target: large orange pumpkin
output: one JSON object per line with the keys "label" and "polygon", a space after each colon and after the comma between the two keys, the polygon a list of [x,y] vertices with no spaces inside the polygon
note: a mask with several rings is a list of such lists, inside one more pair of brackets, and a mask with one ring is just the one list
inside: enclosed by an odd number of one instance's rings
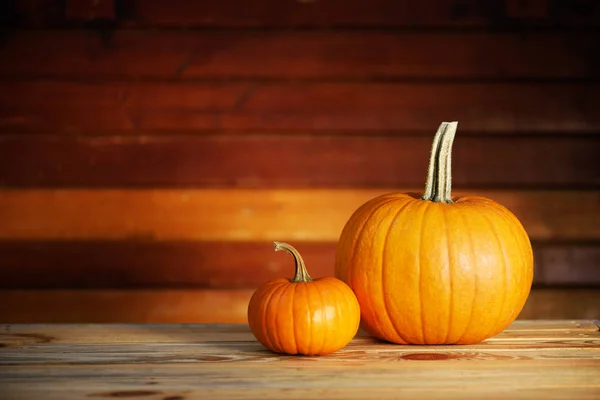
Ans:
{"label": "large orange pumpkin", "polygon": [[509,210],[492,200],[476,196],[451,198],[451,150],[457,123],[442,123],[434,139],[425,193],[422,197],[412,194],[395,193],[382,195],[365,203],[352,215],[343,230],[338,244],[336,256],[336,276],[347,283],[354,291],[361,307],[362,325],[367,332],[380,339],[401,344],[469,344],[479,342],[502,331],[515,319],[526,302],[533,280],[533,255],[529,239],[521,223]]}
{"label": "large orange pumpkin", "polygon": [[307,271],[303,259],[296,249],[286,243],[274,242],[275,251],[284,250],[294,257],[296,269],[295,276],[290,280],[282,278],[274,279],[259,287],[253,295],[248,306],[248,320],[251,330],[259,342],[272,351],[279,353],[311,355],[324,355],[345,347],[356,334],[359,326],[360,314],[359,304],[352,290],[342,281],[333,277],[325,277],[312,280]]}

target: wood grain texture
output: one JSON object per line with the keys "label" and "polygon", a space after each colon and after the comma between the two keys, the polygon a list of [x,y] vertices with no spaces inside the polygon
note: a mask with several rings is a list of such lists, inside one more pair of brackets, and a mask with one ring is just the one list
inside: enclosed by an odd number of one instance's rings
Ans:
{"label": "wood grain texture", "polygon": [[[0,190],[0,240],[121,240],[126,239],[167,240],[240,241],[337,241],[341,230],[351,214],[363,203],[379,195],[393,191],[416,191],[397,188],[385,190],[322,190],[318,189],[298,190],[205,189],[175,190],[162,189],[140,190]],[[468,193],[491,198],[508,208],[520,219],[532,240],[583,240],[600,238],[600,191],[489,191],[454,191],[456,197]]]}
{"label": "wood grain texture", "polygon": [[[157,242],[149,241],[59,242],[0,242],[0,288],[8,289],[39,288],[162,288],[242,288],[255,287],[273,278],[294,276],[294,260],[288,255],[274,252],[272,242]],[[308,266],[311,277],[316,278],[333,274],[335,243],[308,242],[296,245]]]}
{"label": "wood grain texture", "polygon": [[163,31],[117,31],[110,35],[108,41],[96,32],[87,30],[19,30],[10,32],[0,49],[0,56],[5,60],[0,66],[0,77],[28,77],[32,78],[49,77],[69,79],[78,78],[98,79],[103,78],[173,78],[177,76],[181,65],[195,52],[207,49],[220,34],[209,34]]}
{"label": "wood grain texture", "polygon": [[573,285],[582,284],[600,286],[600,246],[597,244],[588,243],[578,246],[556,245],[548,244],[542,247],[537,253],[537,262],[541,265],[537,282],[547,285]]}
{"label": "wood grain texture", "polygon": [[600,59],[594,49],[600,37],[597,33],[557,32],[523,33],[505,32],[488,33],[452,31],[440,33],[422,32],[357,30],[343,31],[244,31],[237,30],[197,31],[115,30],[107,37],[93,32],[80,30],[59,30],[43,31],[22,30],[11,33],[0,48],[0,77],[83,79],[186,79],[237,78],[274,80],[279,79],[445,79],[455,78],[468,80],[489,79],[572,79],[597,78]]}
{"label": "wood grain texture", "polygon": [[192,3],[180,0],[166,10],[156,2],[147,2],[142,6],[135,7],[132,13],[137,24],[156,26],[258,26],[319,26],[323,27],[338,26],[380,26],[384,25],[395,26],[441,25],[484,24],[489,20],[485,7],[477,6],[476,2],[469,2],[467,8],[472,7],[471,15],[456,18],[454,11],[456,1],[442,1],[435,7],[430,8],[415,6],[406,1],[394,2],[386,0],[379,0],[367,6],[358,1],[346,2],[341,1],[304,3],[300,2],[288,2],[276,4],[265,2],[255,3],[251,6],[239,0],[237,7],[231,5]]}
{"label": "wood grain texture", "polygon": [[[15,366],[49,364],[56,365],[101,364],[188,363],[193,362],[199,364],[222,362],[276,363],[291,358],[265,351],[261,344],[256,341],[246,327],[243,339],[233,342],[221,339],[209,341],[205,339],[217,339],[218,330],[203,329],[197,325],[181,326],[169,333],[172,338],[168,343],[158,336],[155,343],[147,339],[165,333],[158,324],[137,331],[142,339],[131,338],[129,343],[122,340],[90,343],[57,343],[52,335],[36,324],[38,331],[27,338],[12,332],[0,334],[0,341],[5,345],[0,366],[9,365]],[[440,347],[424,346],[420,348],[393,345],[377,341],[367,336],[355,338],[347,348],[326,357],[311,357],[317,369],[323,363],[330,365],[334,362],[351,362],[354,357],[383,363],[392,362],[421,361],[450,360],[485,360],[489,361],[532,360],[556,361],[561,360],[588,360],[600,363],[600,354],[596,351],[600,345],[599,331],[570,333],[562,332],[551,335],[541,331],[542,336],[529,332],[529,336],[510,337],[510,329],[506,335],[501,334],[480,344],[472,346],[445,346],[440,353]],[[120,329],[106,329],[101,325],[94,325],[100,330],[113,335]],[[230,338],[232,329],[227,324],[222,331]],[[73,352],[59,351],[70,345],[75,347]],[[231,348],[225,355],[223,346]]]}
{"label": "wood grain texture", "polygon": [[[403,137],[373,136],[318,136],[242,135],[173,135],[107,136],[0,135],[0,185],[7,187],[187,187],[318,187],[323,188],[411,186],[418,187],[424,184],[431,141],[431,135]],[[454,187],[545,188],[600,188],[600,136],[564,137],[557,136],[485,137],[465,135],[458,138],[454,144],[452,174]]]}
{"label": "wood grain texture", "polygon": [[[0,348],[16,348],[47,343],[59,345],[74,344],[125,344],[136,343],[159,344],[208,343],[216,344],[223,342],[254,342],[255,340],[247,324],[109,324],[80,324],[75,330],[71,324],[39,324],[5,324],[0,331]],[[534,338],[539,341],[538,345],[546,346],[554,340],[572,341],[582,337],[589,338],[600,329],[593,320],[516,320],[507,329],[482,343],[488,348],[498,347],[509,340],[515,348],[518,341]],[[364,331],[359,330],[351,345],[373,342]],[[424,346],[419,349],[434,351],[440,348],[433,346]],[[467,346],[445,346],[446,349],[458,348]]]}
{"label": "wood grain texture", "polygon": [[439,1],[431,5],[418,4],[408,1],[377,0],[367,5],[359,1],[297,2],[272,3],[266,1],[255,3],[251,6],[239,0],[238,7],[215,4],[190,3],[184,0],[176,0],[168,11],[161,7],[159,1],[149,1],[131,9],[130,14],[135,16],[132,20],[145,25],[182,26],[314,26],[322,27],[343,26],[377,26],[416,27],[514,25],[525,19],[533,25],[554,25],[558,24],[577,25],[597,24],[600,17],[600,9],[591,1],[584,2],[585,11],[568,3],[543,1],[538,3],[537,7],[510,0],[487,5],[473,0],[462,1],[450,0]]}
{"label": "wood grain texture", "polygon": [[65,9],[66,18],[70,20],[88,21],[97,20],[105,20],[114,21],[116,18],[116,1],[112,0],[99,0],[92,2],[84,2],[76,0],[67,0],[65,5],[66,11]]}
{"label": "wood grain texture", "polygon": [[[76,289],[93,288],[242,288],[255,287],[271,279],[279,277],[293,277],[293,260],[289,257],[273,251],[271,242],[261,242],[127,241],[0,241],[0,289],[17,289],[68,288]],[[535,262],[534,285],[562,285],[581,286],[600,285],[600,243],[557,243],[537,242],[533,244]],[[336,242],[300,242],[295,245],[303,256],[310,274],[314,278],[334,275],[335,252]]]}
{"label": "wood grain texture", "polygon": [[555,289],[549,288],[536,290],[534,295],[530,297],[519,318],[524,319],[555,319],[557,315],[565,315],[577,314],[577,318],[592,318],[596,319],[600,314],[600,306],[593,304],[600,304],[600,291],[597,289]]}
{"label": "wood grain texture", "polygon": [[27,111],[43,110],[55,112],[69,112],[102,109],[109,111],[141,110],[145,109],[149,111],[171,109],[198,111],[211,111],[232,109],[247,86],[236,83],[176,83],[162,82],[142,83],[130,82],[118,83],[102,82],[98,83],[86,82],[29,82],[7,82],[0,84],[4,92],[0,97],[0,106],[5,110]]}
{"label": "wood grain texture", "polygon": [[[180,289],[78,290],[63,290],[0,290],[0,303],[4,305],[0,312],[0,323],[178,323],[247,323],[247,308],[253,289],[210,290],[204,289]],[[524,319],[563,319],[596,318],[600,312],[600,289],[534,289],[531,294],[519,318]]]}
{"label": "wood grain texture", "polygon": [[147,322],[162,323],[247,323],[246,315],[248,303],[253,292],[253,289],[224,290],[192,289],[183,290],[150,289],[144,290],[16,290],[0,291],[0,301],[4,306],[0,313],[0,323],[37,322],[53,323],[60,322],[122,322],[143,323]]}
{"label": "wood grain texture", "polygon": [[266,351],[254,338],[246,325],[4,325],[0,335],[0,384],[4,399],[43,398],[51,399],[139,397],[157,400],[180,400],[189,398],[274,399],[285,398],[355,399],[369,397],[396,398],[400,392],[416,399],[479,399],[510,399],[567,398],[574,395],[582,399],[594,399],[600,392],[599,366],[600,333],[593,321],[516,321],[502,333],[479,344],[468,346],[401,346],[380,342],[360,334],[345,348],[328,356],[318,357],[283,356]]}
{"label": "wood grain texture", "polygon": [[[51,400],[67,400],[87,398],[141,398],[151,400],[171,400],[213,398],[226,399],[296,399],[349,400],[369,398],[397,399],[399,394],[418,400],[455,399],[523,400],[576,398],[583,400],[596,400],[600,391],[598,387],[598,360],[525,360],[512,357],[500,361],[469,359],[435,361],[369,362],[365,360],[336,362],[325,365],[313,363],[311,359],[287,359],[283,362],[255,364],[225,362],[221,364],[196,362],[188,355],[188,363],[127,365],[102,364],[81,366],[6,366],[0,368],[7,400],[19,400],[40,397]],[[265,359],[264,351],[257,358]]]}
{"label": "wood grain texture", "polygon": [[[529,27],[546,26],[555,27],[598,26],[600,17],[600,9],[594,0],[571,2],[548,0],[523,2],[514,0],[483,2],[472,0],[444,0],[429,4],[417,4],[408,0],[377,0],[366,4],[360,0],[304,1],[275,2],[262,0],[249,3],[239,0],[230,1],[226,3],[174,0],[166,8],[161,0],[122,0],[117,3],[115,10],[119,26],[158,27],[247,27],[251,28],[274,27],[401,27],[405,28],[458,27]],[[37,27],[82,26],[84,21],[65,18],[64,1],[54,0],[19,0],[6,3],[4,12],[11,26]]]}
{"label": "wood grain texture", "polygon": [[453,120],[463,121],[461,131],[491,132],[548,133],[567,133],[596,132],[600,130],[600,117],[596,111],[598,82],[497,83],[343,82],[135,82],[78,82],[24,81],[0,83],[0,126],[3,133],[19,131],[39,133],[85,133],[130,132],[148,130],[179,132],[218,129],[231,130],[362,131],[369,130],[392,131],[434,131],[438,121]]}

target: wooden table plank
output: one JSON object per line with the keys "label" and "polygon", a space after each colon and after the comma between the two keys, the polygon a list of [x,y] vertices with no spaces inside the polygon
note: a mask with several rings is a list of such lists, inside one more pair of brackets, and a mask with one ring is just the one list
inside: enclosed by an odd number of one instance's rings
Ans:
{"label": "wooden table plank", "polygon": [[[73,344],[86,343],[187,343],[242,341],[251,341],[255,340],[246,324],[76,324],[5,324],[0,326],[0,342],[6,346],[21,346],[29,344],[48,343],[69,343]],[[507,329],[488,341],[510,338],[530,337],[531,333],[535,333],[536,337],[569,338],[581,333],[589,334],[598,332],[599,328],[593,321],[583,320],[516,320]],[[357,337],[365,337],[362,333]]]}
{"label": "wooden table plank", "polygon": [[110,398],[120,397],[159,400],[175,400],[208,398],[217,399],[338,399],[391,398],[432,399],[448,398],[457,399],[540,399],[597,399],[600,392],[597,363],[570,363],[567,369],[564,363],[532,363],[524,365],[521,361],[504,362],[462,361],[449,360],[436,364],[432,362],[409,362],[382,364],[365,363],[340,366],[306,363],[287,368],[278,365],[246,364],[242,366],[230,363],[201,365],[195,364],[162,366],[148,365],[133,365],[102,367],[65,366],[33,369],[14,367],[0,369],[0,374],[10,375],[11,383],[5,386],[6,400],[41,398],[47,399]]}
{"label": "wooden table plank", "polygon": [[[266,351],[253,337],[247,325],[73,325],[65,324],[57,325],[39,324],[35,325],[5,325],[0,334],[1,365],[24,364],[122,364],[152,362],[165,363],[244,361],[256,362],[279,361],[284,358],[295,359]],[[479,344],[471,346],[398,346],[376,340],[361,332],[347,347],[329,356],[312,359],[326,362],[359,360],[368,361],[390,361],[402,359],[503,359],[600,359],[600,333],[597,326],[589,321],[540,321],[539,327],[530,321],[516,321],[504,332]]]}
{"label": "wooden table plank", "polygon": [[[53,367],[59,365],[86,365],[99,364],[108,366],[151,363],[155,364],[220,363],[284,363],[297,366],[298,357],[278,355],[267,350],[257,342],[219,342],[199,344],[147,344],[112,345],[94,344],[80,345],[74,348],[72,344],[56,345],[31,345],[11,351],[4,351],[0,366],[19,365],[44,365]],[[556,340],[536,340],[532,343],[518,343],[514,344],[493,342],[472,346],[434,346],[421,349],[408,346],[398,346],[386,343],[377,343],[371,340],[357,341],[330,356],[311,358],[311,363],[333,365],[337,363],[383,363],[403,361],[433,361],[456,360],[505,361],[511,360],[538,361],[547,361],[556,360],[560,362],[590,360],[600,365],[600,339],[582,338],[576,341]]]}
{"label": "wooden table plank", "polygon": [[247,325],[70,325],[66,324],[0,325],[0,398],[9,400],[41,398],[53,400],[64,399],[129,397],[156,400],[177,400],[207,398],[248,399],[309,399],[313,398],[328,399],[390,398],[435,399],[441,398],[472,399],[542,398],[549,399],[597,399],[600,395],[600,329],[597,321],[516,321],[504,332],[480,344],[471,346],[402,346],[376,341],[361,333],[344,349],[328,356],[308,357],[277,355],[266,350],[254,339]]}

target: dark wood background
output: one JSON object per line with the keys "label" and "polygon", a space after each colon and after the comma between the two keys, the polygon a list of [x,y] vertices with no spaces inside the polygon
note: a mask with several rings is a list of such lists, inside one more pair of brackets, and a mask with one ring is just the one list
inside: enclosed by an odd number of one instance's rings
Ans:
{"label": "dark wood background", "polygon": [[168,1],[87,1],[21,0],[2,2],[0,54],[0,322],[244,322],[248,298],[256,286],[272,277],[292,275],[292,258],[272,251],[272,240],[288,241],[301,251],[313,276],[333,275],[335,242],[347,217],[365,200],[388,191],[422,191],[432,137],[440,121],[459,120],[459,130],[454,146],[453,181],[457,193],[480,193],[503,203],[523,221],[535,248],[535,288],[521,318],[598,318],[600,309],[600,5],[596,1],[500,1],[448,0],[422,3],[406,0],[348,0]]}

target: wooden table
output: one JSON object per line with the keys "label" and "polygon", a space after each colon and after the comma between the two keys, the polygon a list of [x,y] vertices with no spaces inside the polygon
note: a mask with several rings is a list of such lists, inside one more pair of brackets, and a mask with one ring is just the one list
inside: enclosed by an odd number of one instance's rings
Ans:
{"label": "wooden table", "polygon": [[434,399],[448,398],[473,399],[541,398],[548,399],[600,399],[600,333],[597,323],[590,321],[517,321],[503,333],[480,344],[472,346],[401,346],[378,342],[361,334],[344,349],[332,355],[321,357],[281,356],[268,351],[256,342],[246,325],[0,325],[0,399],[105,399],[124,398],[140,400],[229,399],[342,399],[385,398]]}

